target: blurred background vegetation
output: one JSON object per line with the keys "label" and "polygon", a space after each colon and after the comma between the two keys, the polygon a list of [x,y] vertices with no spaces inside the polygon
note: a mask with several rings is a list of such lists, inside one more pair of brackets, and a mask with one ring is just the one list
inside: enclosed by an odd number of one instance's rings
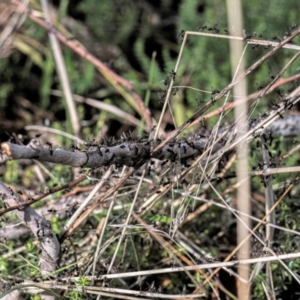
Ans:
{"label": "blurred background vegetation", "polygon": [[[216,25],[221,34],[225,34],[225,30],[233,31],[227,27],[226,2],[221,0],[207,1],[196,0],[180,1],[106,1],[88,0],[84,1],[54,0],[52,9],[53,15],[58,21],[57,27],[64,31],[66,35],[75,37],[93,54],[120,75],[133,82],[135,88],[144,100],[147,92],[151,91],[149,105],[153,116],[157,121],[162,105],[159,99],[159,93],[166,88],[163,81],[174,67],[180,45],[179,31],[183,30],[198,31],[199,27]],[[2,141],[8,138],[5,132],[20,132],[24,134],[24,126],[31,124],[48,124],[54,127],[57,122],[71,133],[72,129],[68,125],[64,100],[52,91],[61,89],[46,30],[27,19],[19,29],[12,42],[2,54],[0,62],[1,85],[0,98],[0,136]],[[179,89],[171,101],[176,126],[182,124],[186,118],[194,112],[200,102],[209,100],[212,89],[223,89],[231,80],[228,40],[194,36],[189,38],[179,69],[176,84],[192,87],[209,92],[207,94],[189,89]],[[247,33],[258,32],[264,39],[279,40],[298,22],[299,1],[243,1],[244,17],[244,27]],[[73,93],[115,105],[134,116],[139,117],[133,108],[97,71],[93,65],[79,57],[68,48],[63,47],[63,53]],[[122,132],[136,129],[132,126],[126,124],[110,113],[96,109],[87,104],[77,103],[82,123],[82,131],[85,138],[90,135],[95,136],[106,126],[103,133],[108,136],[120,136]],[[265,84],[293,55],[293,51],[283,50],[249,77],[248,84],[249,93],[257,90],[257,86]],[[245,55],[248,66],[258,59],[267,51],[262,46],[252,50],[250,45]],[[3,9],[1,15],[2,29],[12,13],[10,9]],[[286,78],[299,71],[296,63],[285,73]],[[170,117],[165,123],[165,130],[173,130],[173,122]],[[32,6],[39,10],[39,1],[30,0]],[[10,2],[2,0],[2,6],[7,6]],[[229,113],[228,120],[233,117]]]}
{"label": "blurred background vegetation", "polygon": [[[74,37],[99,59],[121,76],[132,82],[136,90],[148,105],[154,120],[158,121],[163,104],[160,100],[160,96],[167,87],[165,80],[175,65],[181,41],[180,31],[197,31],[204,26],[218,28],[220,34],[226,34],[226,30],[233,32],[227,25],[226,2],[222,0],[183,0],[179,1],[165,0],[88,0],[82,1],[52,0],[51,12],[57,21],[56,26],[69,37]],[[31,136],[24,128],[28,125],[43,125],[72,133],[72,129],[64,100],[60,93],[61,88],[46,29],[45,30],[27,18],[13,36],[11,43],[1,49],[0,70],[0,142],[6,141],[12,133],[21,134],[25,141]],[[174,115],[166,114],[163,123],[163,129],[167,132],[182,124],[198,108],[199,104],[210,100],[212,90],[217,89],[221,90],[231,82],[231,76],[228,40],[195,36],[189,36],[177,74],[175,85],[192,87],[200,90],[181,88],[173,95],[170,102]],[[243,1],[244,27],[247,33],[255,32],[262,35],[264,39],[278,41],[293,30],[299,21],[300,4],[299,0],[279,0],[257,1]],[[140,120],[141,117],[132,104],[123,97],[98,71],[93,65],[66,47],[62,46],[65,61],[72,91],[75,94],[116,106]],[[76,102],[81,122],[81,137],[86,140],[101,136],[108,136],[120,137],[122,133],[130,131],[141,133],[139,127],[118,116],[85,103]],[[221,252],[220,245],[226,245],[225,253],[229,251],[229,245],[235,244],[235,240],[230,240],[232,233],[221,238],[217,235],[222,227],[221,221],[227,222],[217,209],[213,208],[210,214],[204,214],[201,220],[195,220],[189,224],[187,235],[197,243],[198,237],[207,246],[208,252],[214,255]],[[248,77],[248,93],[256,92],[259,86],[265,86],[290,59],[294,54],[293,50],[282,49],[256,71]],[[24,171],[23,176],[16,177],[16,162],[11,162],[4,178],[4,182],[17,182],[29,188],[33,183],[32,173]],[[8,0],[0,0],[0,27],[4,29],[14,9]],[[246,66],[250,66],[269,50],[262,47],[253,49],[249,45],[246,54]],[[51,185],[64,178],[65,182],[69,180],[67,172],[71,173],[70,169],[57,166],[53,172],[54,180],[50,178],[47,184]],[[282,286],[278,286],[282,299],[286,299],[285,291],[292,281],[287,274],[279,273],[276,283],[282,282]],[[274,95],[270,94],[261,101],[253,116],[263,113],[271,107]],[[155,248],[149,247],[142,263],[146,269],[149,262],[149,269],[155,264]],[[282,208],[286,214],[279,220],[283,225],[290,226],[285,216],[291,216],[294,208],[291,201]],[[284,73],[285,78],[299,73],[299,59]],[[205,125],[209,129],[219,120],[217,116],[207,121]],[[37,10],[41,10],[39,1],[30,0],[30,5]],[[69,146],[65,139],[58,139],[56,146]],[[295,165],[299,160],[298,156],[291,158],[290,164]],[[224,120],[229,122],[233,120],[232,114],[228,113]],[[256,161],[260,158],[254,151],[251,160]],[[259,296],[263,295],[262,287],[254,292]],[[158,221],[155,214],[148,219],[154,222]],[[299,82],[294,82],[285,89],[293,88]],[[295,38],[294,42],[300,44],[300,38]],[[172,289],[177,292],[175,283]],[[287,240],[286,234],[281,240]],[[252,186],[258,185],[258,180]],[[285,180],[285,176],[278,181]]]}

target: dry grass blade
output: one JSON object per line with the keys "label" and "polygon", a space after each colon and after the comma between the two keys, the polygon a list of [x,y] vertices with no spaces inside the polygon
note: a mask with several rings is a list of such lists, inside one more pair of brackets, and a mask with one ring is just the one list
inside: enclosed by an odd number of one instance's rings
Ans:
{"label": "dry grass blade", "polygon": [[[237,148],[237,180],[242,181],[237,190],[237,209],[244,214],[251,214],[250,191],[250,183],[249,178],[247,175],[249,166],[248,157],[248,143],[240,143]],[[232,73],[238,78],[243,76],[245,65],[243,47],[241,43],[234,40],[230,40],[231,65]],[[243,26],[243,21],[241,4],[241,0],[228,0],[227,5],[228,21],[231,28],[236,28],[236,30],[241,31]],[[234,109],[236,126],[238,131],[236,139],[240,138],[247,130],[247,115],[248,109],[246,104],[244,101],[243,103],[236,105]],[[250,267],[238,266],[238,276],[247,282],[240,281],[238,288],[238,299],[249,299],[249,287],[248,282],[250,270]],[[237,226],[237,243],[241,242],[251,226],[251,220],[245,215],[239,215]],[[246,82],[245,78],[239,81],[233,88],[233,92],[234,96],[241,96],[245,98],[247,93]],[[239,258],[249,259],[250,255],[250,240],[244,243],[239,252]],[[236,80],[234,76],[232,80]]]}
{"label": "dry grass blade", "polygon": [[[54,56],[58,73],[60,78],[61,83],[66,101],[71,121],[73,131],[76,136],[79,136],[80,132],[80,124],[78,115],[77,111],[72,95],[72,93],[68,76],[61,49],[57,39],[55,35],[50,31],[49,34],[49,38]],[[50,13],[48,7],[47,0],[41,0],[41,4],[45,15],[45,19],[47,23],[51,26],[53,26],[50,17]]]}

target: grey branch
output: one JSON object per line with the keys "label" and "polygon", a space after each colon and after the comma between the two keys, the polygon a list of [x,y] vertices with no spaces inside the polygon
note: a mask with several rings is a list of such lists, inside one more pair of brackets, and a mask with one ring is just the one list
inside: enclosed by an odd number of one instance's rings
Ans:
{"label": "grey branch", "polygon": [[[150,141],[146,138],[136,138],[128,137],[103,145],[99,145],[87,144],[87,149],[83,151],[71,151],[58,148],[54,150],[48,146],[44,147],[38,139],[34,139],[26,146],[19,145],[8,142],[1,143],[0,164],[4,163],[10,159],[35,159],[42,162],[50,162],[60,164],[69,165],[73,167],[84,167],[93,168],[112,165],[121,166],[139,167],[146,159],[150,158],[151,150],[155,148],[161,141],[160,139]],[[209,145],[210,138],[198,135],[192,137],[175,140],[166,145],[158,152],[154,154],[151,158],[162,161],[182,161],[195,158],[200,155]],[[260,132],[268,131],[274,134],[281,134],[285,136],[291,136],[300,135],[300,116],[290,116],[283,119],[279,119],[274,122],[267,128]],[[222,142],[213,145],[213,152],[217,151],[223,147]],[[253,127],[259,124],[261,120],[251,122]],[[222,129],[218,133],[225,132]],[[235,131],[233,127],[231,133]]]}
{"label": "grey branch", "polygon": [[[150,158],[151,149],[155,148],[160,142],[160,140],[152,141],[145,139],[136,139],[128,138],[127,140],[123,139],[110,146],[92,145],[87,150],[74,152],[62,149],[58,149],[52,150],[47,147],[43,147],[38,139],[34,139],[26,146],[19,145],[7,142],[1,144],[2,152],[0,159],[0,165],[9,159],[34,159],[41,161],[63,164],[75,167],[83,167],[94,168],[102,166],[108,166],[114,164],[118,166],[139,166],[145,159]],[[158,153],[152,157],[161,160],[169,160],[174,161],[179,159],[182,160],[192,158],[202,153],[209,139],[198,136],[193,138],[184,139],[179,141],[175,141],[166,146]],[[216,146],[215,150],[221,147]]]}
{"label": "grey branch", "polygon": [[289,116],[285,118],[280,118],[278,119],[267,128],[267,130],[275,134],[292,137],[293,136],[299,136],[300,134],[300,117],[299,115],[295,115],[293,116]]}
{"label": "grey branch", "polygon": [[[18,217],[21,221],[25,223],[34,235],[40,242],[41,247],[40,268],[42,275],[46,275],[56,270],[58,260],[60,251],[60,244],[56,236],[52,231],[50,223],[38,214],[30,207],[26,207],[23,209],[13,211]],[[9,206],[16,206],[26,202],[17,195],[15,193],[0,181],[0,194],[3,201],[5,203]]]}
{"label": "grey branch", "polygon": [[[46,220],[50,220],[54,216],[58,216],[60,220],[65,219],[72,215],[79,205],[83,202],[85,198],[81,196],[69,196],[60,198],[57,202],[50,207],[47,206],[36,209],[36,211],[39,215],[44,217]],[[24,222],[16,224],[6,224],[6,227],[0,228],[0,237],[6,240],[12,240],[17,239],[21,237],[25,237],[29,235],[31,231],[29,227],[28,228]],[[7,257],[4,255],[5,259]]]}

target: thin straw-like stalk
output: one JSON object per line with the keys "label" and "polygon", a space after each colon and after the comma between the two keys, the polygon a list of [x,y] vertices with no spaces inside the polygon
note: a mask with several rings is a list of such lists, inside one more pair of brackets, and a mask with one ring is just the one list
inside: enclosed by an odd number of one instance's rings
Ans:
{"label": "thin straw-like stalk", "polygon": [[[76,107],[72,95],[71,88],[67,72],[62,53],[60,45],[55,35],[51,32],[48,33],[57,69],[60,80],[66,101],[67,106],[73,131],[76,136],[79,136],[80,130],[80,124],[78,115]],[[49,9],[48,7],[47,0],[41,0],[41,4],[43,9],[45,13],[45,18],[48,23],[52,24],[49,13]]]}
{"label": "thin straw-like stalk", "polygon": [[[237,223],[237,243],[239,244],[248,233],[248,229],[251,225],[250,219],[245,214],[251,214],[250,195],[250,184],[248,176],[246,175],[248,171],[248,143],[240,143],[237,147],[237,154],[238,158],[237,163],[237,180],[242,182],[237,189],[237,207],[243,214],[240,215],[241,221]],[[238,0],[227,0],[227,10],[229,27],[242,32],[242,13],[241,2]],[[238,65],[243,53],[243,46],[240,41],[230,40],[230,50],[232,74],[237,73],[237,77],[240,77],[244,71],[244,60],[242,59],[239,67]],[[247,106],[246,102],[243,102],[235,106],[235,115],[236,125],[238,129],[238,137],[247,131]],[[247,281],[248,281],[250,269],[249,266],[238,266],[238,275],[247,282],[240,280],[238,287],[238,299],[250,299],[249,290]],[[233,88],[233,92],[234,96],[246,97],[247,95],[245,78],[237,83]],[[244,243],[240,249],[239,254],[239,259],[248,259],[250,256],[250,240]]]}

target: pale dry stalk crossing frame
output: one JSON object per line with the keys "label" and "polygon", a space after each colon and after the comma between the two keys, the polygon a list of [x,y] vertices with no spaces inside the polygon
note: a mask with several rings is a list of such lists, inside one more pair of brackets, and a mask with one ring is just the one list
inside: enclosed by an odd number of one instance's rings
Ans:
{"label": "pale dry stalk crossing frame", "polygon": [[[247,175],[249,166],[248,165],[248,143],[242,143],[237,146],[237,181],[242,182],[237,189],[237,208],[241,213],[251,215],[250,190],[250,182]],[[243,46],[241,42],[234,40],[230,40],[230,54],[232,75],[239,77],[244,71],[245,67]],[[229,27],[241,32],[243,29],[243,20],[241,2],[240,0],[227,0],[227,10]],[[236,105],[234,110],[235,114],[236,125],[238,130],[237,139],[243,135],[248,129],[246,125],[247,124],[248,110],[246,102]],[[238,271],[239,277],[246,281],[241,280],[238,286],[238,299],[249,299],[250,291],[248,281],[250,271],[249,266],[239,266]],[[240,220],[237,224],[237,242],[239,245],[248,232],[248,228],[251,228],[251,220],[246,215],[242,215]],[[247,91],[246,78],[237,83],[233,89],[233,95],[235,96],[246,97]],[[248,239],[239,250],[239,257],[247,260],[250,256],[250,242]]]}

